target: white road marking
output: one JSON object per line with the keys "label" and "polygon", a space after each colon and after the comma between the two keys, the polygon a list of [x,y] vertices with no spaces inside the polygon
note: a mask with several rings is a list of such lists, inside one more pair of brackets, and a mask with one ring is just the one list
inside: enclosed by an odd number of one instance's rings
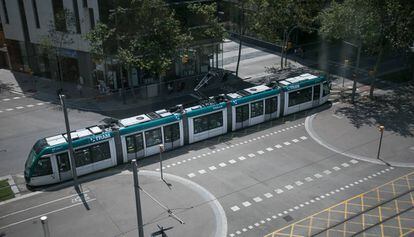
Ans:
{"label": "white road marking", "polygon": [[195,177],[195,174],[193,173],[191,173],[187,175],[189,176],[187,177],[191,178]]}
{"label": "white road marking", "polygon": [[287,146],[291,144],[292,143],[286,142],[282,143]]}
{"label": "white road marking", "polygon": [[246,207],[251,206],[251,203],[247,201],[243,202],[242,205]]}
{"label": "white road marking", "polygon": [[275,189],[274,191],[278,194],[280,194],[284,192],[282,189]]}
{"label": "white road marking", "polygon": [[293,138],[292,142],[296,143],[300,141],[298,139],[294,139]]}
{"label": "white road marking", "polygon": [[244,160],[247,159],[243,156],[241,156],[237,159],[242,160]]}
{"label": "white road marking", "polygon": [[328,175],[332,173],[330,170],[326,170],[322,172],[325,174]]}
{"label": "white road marking", "polygon": [[13,108],[10,108],[6,109],[6,111],[10,111],[15,110]]}
{"label": "white road marking", "polygon": [[255,154],[251,153],[247,155],[252,158],[253,157],[255,157]]}
{"label": "white road marking", "polygon": [[332,168],[334,169],[332,170],[339,171],[340,169],[342,169],[336,166]]}
{"label": "white road marking", "polygon": [[256,202],[261,202],[263,199],[259,197],[256,197],[252,199]]}
{"label": "white road marking", "polygon": [[233,159],[228,161],[231,165],[232,164],[237,163],[235,162],[237,161]]}
{"label": "white road marking", "polygon": [[8,98],[6,98],[1,100],[5,101],[10,101],[10,99]]}
{"label": "white road marking", "polygon": [[294,183],[298,186],[304,185],[303,184],[303,182],[299,181],[297,181]]}
{"label": "white road marking", "polygon": [[260,150],[256,152],[261,155],[264,154],[264,151]]}
{"label": "white road marking", "polygon": [[[79,205],[83,205],[83,203],[81,202],[79,203],[78,203],[68,206],[58,209],[45,213],[42,214],[37,216],[32,217],[16,222],[13,223],[5,226],[0,227],[0,230],[8,228],[12,226],[14,226],[31,220],[40,218],[42,216],[47,216],[47,215],[62,211]],[[96,200],[96,198],[92,199],[90,199],[84,202],[91,202]]]}
{"label": "white road marking", "polygon": [[221,167],[223,167],[228,166],[224,163],[220,163],[219,166]]}
{"label": "white road marking", "polygon": [[16,99],[20,99],[20,97],[13,97],[14,101]]}
{"label": "white road marking", "polygon": [[267,198],[270,198],[274,196],[270,193],[266,193],[263,195]]}
{"label": "white road marking", "polygon": [[354,159],[353,159],[349,161],[351,162],[350,163],[354,164],[358,163],[358,161]]}
{"label": "white road marking", "polygon": [[[3,216],[0,216],[0,220],[1,219],[27,211],[33,209],[43,206],[53,203],[63,200],[68,199],[73,197],[78,196],[78,194],[74,194],[72,195],[66,196],[50,201],[37,205],[21,210],[10,213]],[[90,192],[90,190],[86,190],[82,193],[85,194]]]}
{"label": "white road marking", "polygon": [[278,144],[274,146],[276,147],[274,148],[278,148],[279,149],[283,147],[279,144]]}
{"label": "white road marking", "polygon": [[39,105],[44,105],[44,103],[42,102],[35,104],[37,105],[41,106]]}
{"label": "white road marking", "polygon": [[236,211],[240,210],[241,209],[237,206],[233,206],[232,208],[231,206],[231,210]]}
{"label": "white road marking", "polygon": [[322,178],[323,176],[321,174],[317,173],[313,176],[317,178]]}
{"label": "white road marking", "polygon": [[274,149],[270,147],[266,148],[267,151],[273,151]]}
{"label": "white road marking", "polygon": [[19,106],[17,106],[16,109],[19,109],[17,110],[22,109],[25,107]]}
{"label": "white road marking", "polygon": [[300,139],[305,140],[308,138],[305,136],[301,136]]}
{"label": "white road marking", "polygon": [[287,185],[284,187],[288,190],[290,190],[294,188],[292,185]]}
{"label": "white road marking", "polygon": [[212,171],[218,169],[214,166],[210,166],[209,169],[212,170]]}
{"label": "white road marking", "polygon": [[203,169],[198,171],[200,174],[205,174],[207,172]]}
{"label": "white road marking", "polygon": [[314,180],[310,177],[306,177],[305,180],[305,181],[310,182]]}
{"label": "white road marking", "polygon": [[341,166],[345,167],[349,167],[349,164],[345,163],[342,163]]}

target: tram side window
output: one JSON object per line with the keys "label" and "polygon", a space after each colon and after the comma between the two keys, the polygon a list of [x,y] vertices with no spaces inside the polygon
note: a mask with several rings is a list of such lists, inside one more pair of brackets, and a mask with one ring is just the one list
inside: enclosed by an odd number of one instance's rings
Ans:
{"label": "tram side window", "polygon": [[126,137],[127,151],[127,153],[134,153],[139,151],[143,149],[143,138],[142,133],[138,133],[140,134],[136,134]]}
{"label": "tram side window", "polygon": [[265,102],[265,114],[269,114],[273,113],[277,111],[277,97],[271,97],[273,98],[266,99]]}
{"label": "tram side window", "polygon": [[162,143],[162,137],[161,128],[157,128],[145,132],[146,146],[147,147],[149,147],[157,145]]}
{"label": "tram side window", "polygon": [[314,88],[313,100],[318,100],[320,98],[321,86],[319,85],[315,85]]}
{"label": "tram side window", "polygon": [[220,112],[214,113],[209,115],[209,130],[217,128],[223,126],[223,116],[221,110]]}
{"label": "tram side window", "polygon": [[95,162],[101,161],[106,159],[110,159],[111,157],[109,142],[105,142],[103,143],[102,143],[91,146],[91,153],[92,161]]}
{"label": "tram side window", "polygon": [[195,118],[194,119],[194,132],[195,134],[203,132],[208,130],[208,114],[207,116],[203,116]]}
{"label": "tram side window", "polygon": [[41,158],[40,158],[34,168],[34,171],[32,176],[36,177],[38,176],[42,176],[49,175],[53,174],[52,166],[51,164],[50,157],[43,157]]}
{"label": "tram side window", "polygon": [[239,123],[247,120],[249,116],[249,105],[247,104],[245,105],[244,105],[236,107],[236,123]]}
{"label": "tram side window", "polygon": [[175,124],[168,125],[164,127],[164,142],[172,142],[180,139],[180,134],[179,123],[173,123]]}
{"label": "tram side window", "polygon": [[263,101],[259,101],[251,103],[251,118],[256,117],[262,115],[263,115]]}
{"label": "tram side window", "polygon": [[194,118],[194,134],[195,134],[210,130],[223,126],[223,114],[221,110],[220,112],[218,112],[207,115]]}
{"label": "tram side window", "polygon": [[289,107],[308,102],[312,100],[312,87],[308,87],[297,91],[293,91],[289,93],[289,101],[288,105]]}
{"label": "tram side window", "polygon": [[330,88],[329,83],[325,82],[324,84],[323,82],[323,97],[324,97],[330,94]]}
{"label": "tram side window", "polygon": [[84,147],[86,148],[82,148],[75,151],[75,161],[76,167],[79,167],[87,165],[92,163],[91,154],[89,147]]}
{"label": "tram side window", "polygon": [[59,172],[65,172],[70,170],[70,165],[69,156],[67,152],[59,154],[56,155],[58,163],[58,166]]}

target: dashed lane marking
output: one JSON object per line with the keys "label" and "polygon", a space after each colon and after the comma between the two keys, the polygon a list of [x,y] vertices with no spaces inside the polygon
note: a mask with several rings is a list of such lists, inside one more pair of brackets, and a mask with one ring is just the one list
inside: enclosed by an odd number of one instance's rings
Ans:
{"label": "dashed lane marking", "polygon": [[[209,151],[205,153],[198,155],[197,158],[193,157],[192,159],[195,160],[195,159],[203,157],[211,156],[213,154],[229,149],[236,147],[240,145],[247,144],[254,141],[277,134],[283,131],[288,131],[289,127],[281,130],[269,132],[269,133],[262,135],[259,136],[255,138],[251,138],[247,140],[243,141],[221,148],[219,148],[215,150]],[[291,128],[296,128],[300,127],[305,124],[301,123],[290,127]],[[179,164],[185,163],[185,159],[180,162],[176,162],[176,165],[181,165]],[[43,103],[37,103],[36,105],[40,105],[52,103],[50,102],[45,102]],[[31,107],[36,106],[32,104],[29,105],[26,105],[26,107]],[[300,138],[303,140],[307,139],[304,135]],[[281,148],[282,146],[278,144],[278,145],[274,146],[277,148]],[[250,157],[254,157],[256,155],[252,154],[247,155]],[[273,148],[267,148],[268,151],[272,151]],[[299,141],[298,139],[294,139],[293,142]],[[188,161],[192,160],[189,157],[187,160]]]}

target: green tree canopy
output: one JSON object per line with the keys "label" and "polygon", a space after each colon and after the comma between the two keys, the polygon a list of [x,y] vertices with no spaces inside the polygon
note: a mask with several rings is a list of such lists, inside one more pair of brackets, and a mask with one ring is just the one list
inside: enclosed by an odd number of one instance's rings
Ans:
{"label": "green tree canopy", "polygon": [[175,57],[180,49],[186,47],[192,38],[188,34],[184,32],[179,22],[175,17],[174,11],[162,0],[143,0],[139,1],[121,0],[117,2],[117,7],[111,11],[107,22],[98,23],[94,30],[87,34],[87,38],[90,43],[91,50],[96,57],[101,57],[109,54],[115,56],[123,65],[134,66],[147,71],[158,77],[169,69]]}
{"label": "green tree canopy", "polygon": [[[407,48],[414,40],[414,5],[412,1],[406,0],[368,0],[364,1],[352,0],[346,0],[340,3],[334,1],[331,6],[322,11],[319,16],[320,24],[320,34],[326,38],[348,40],[352,40],[363,45],[367,49],[377,55],[377,61],[373,69],[374,75],[377,73],[384,51],[388,48],[396,49],[399,48]],[[372,77],[370,95],[373,96],[375,77]]]}

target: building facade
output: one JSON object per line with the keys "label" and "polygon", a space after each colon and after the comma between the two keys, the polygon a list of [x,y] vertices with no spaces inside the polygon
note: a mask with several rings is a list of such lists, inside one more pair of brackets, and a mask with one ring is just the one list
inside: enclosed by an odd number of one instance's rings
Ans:
{"label": "building facade", "polygon": [[[16,71],[31,72],[36,75],[67,82],[79,83],[88,86],[95,86],[101,82],[111,89],[115,90],[121,87],[119,68],[116,61],[109,58],[106,62],[94,62],[89,51],[89,44],[85,36],[95,25],[99,20],[104,22],[114,4],[112,0],[0,0],[0,13],[11,69]],[[211,42],[206,44],[196,45],[185,62],[178,58],[165,76],[166,80],[189,77],[206,73],[210,67],[218,67],[219,42]],[[130,71],[122,75],[130,75],[125,86],[137,86],[155,83],[153,79],[133,67]],[[175,3],[183,2],[185,5],[186,1],[174,1]]]}

